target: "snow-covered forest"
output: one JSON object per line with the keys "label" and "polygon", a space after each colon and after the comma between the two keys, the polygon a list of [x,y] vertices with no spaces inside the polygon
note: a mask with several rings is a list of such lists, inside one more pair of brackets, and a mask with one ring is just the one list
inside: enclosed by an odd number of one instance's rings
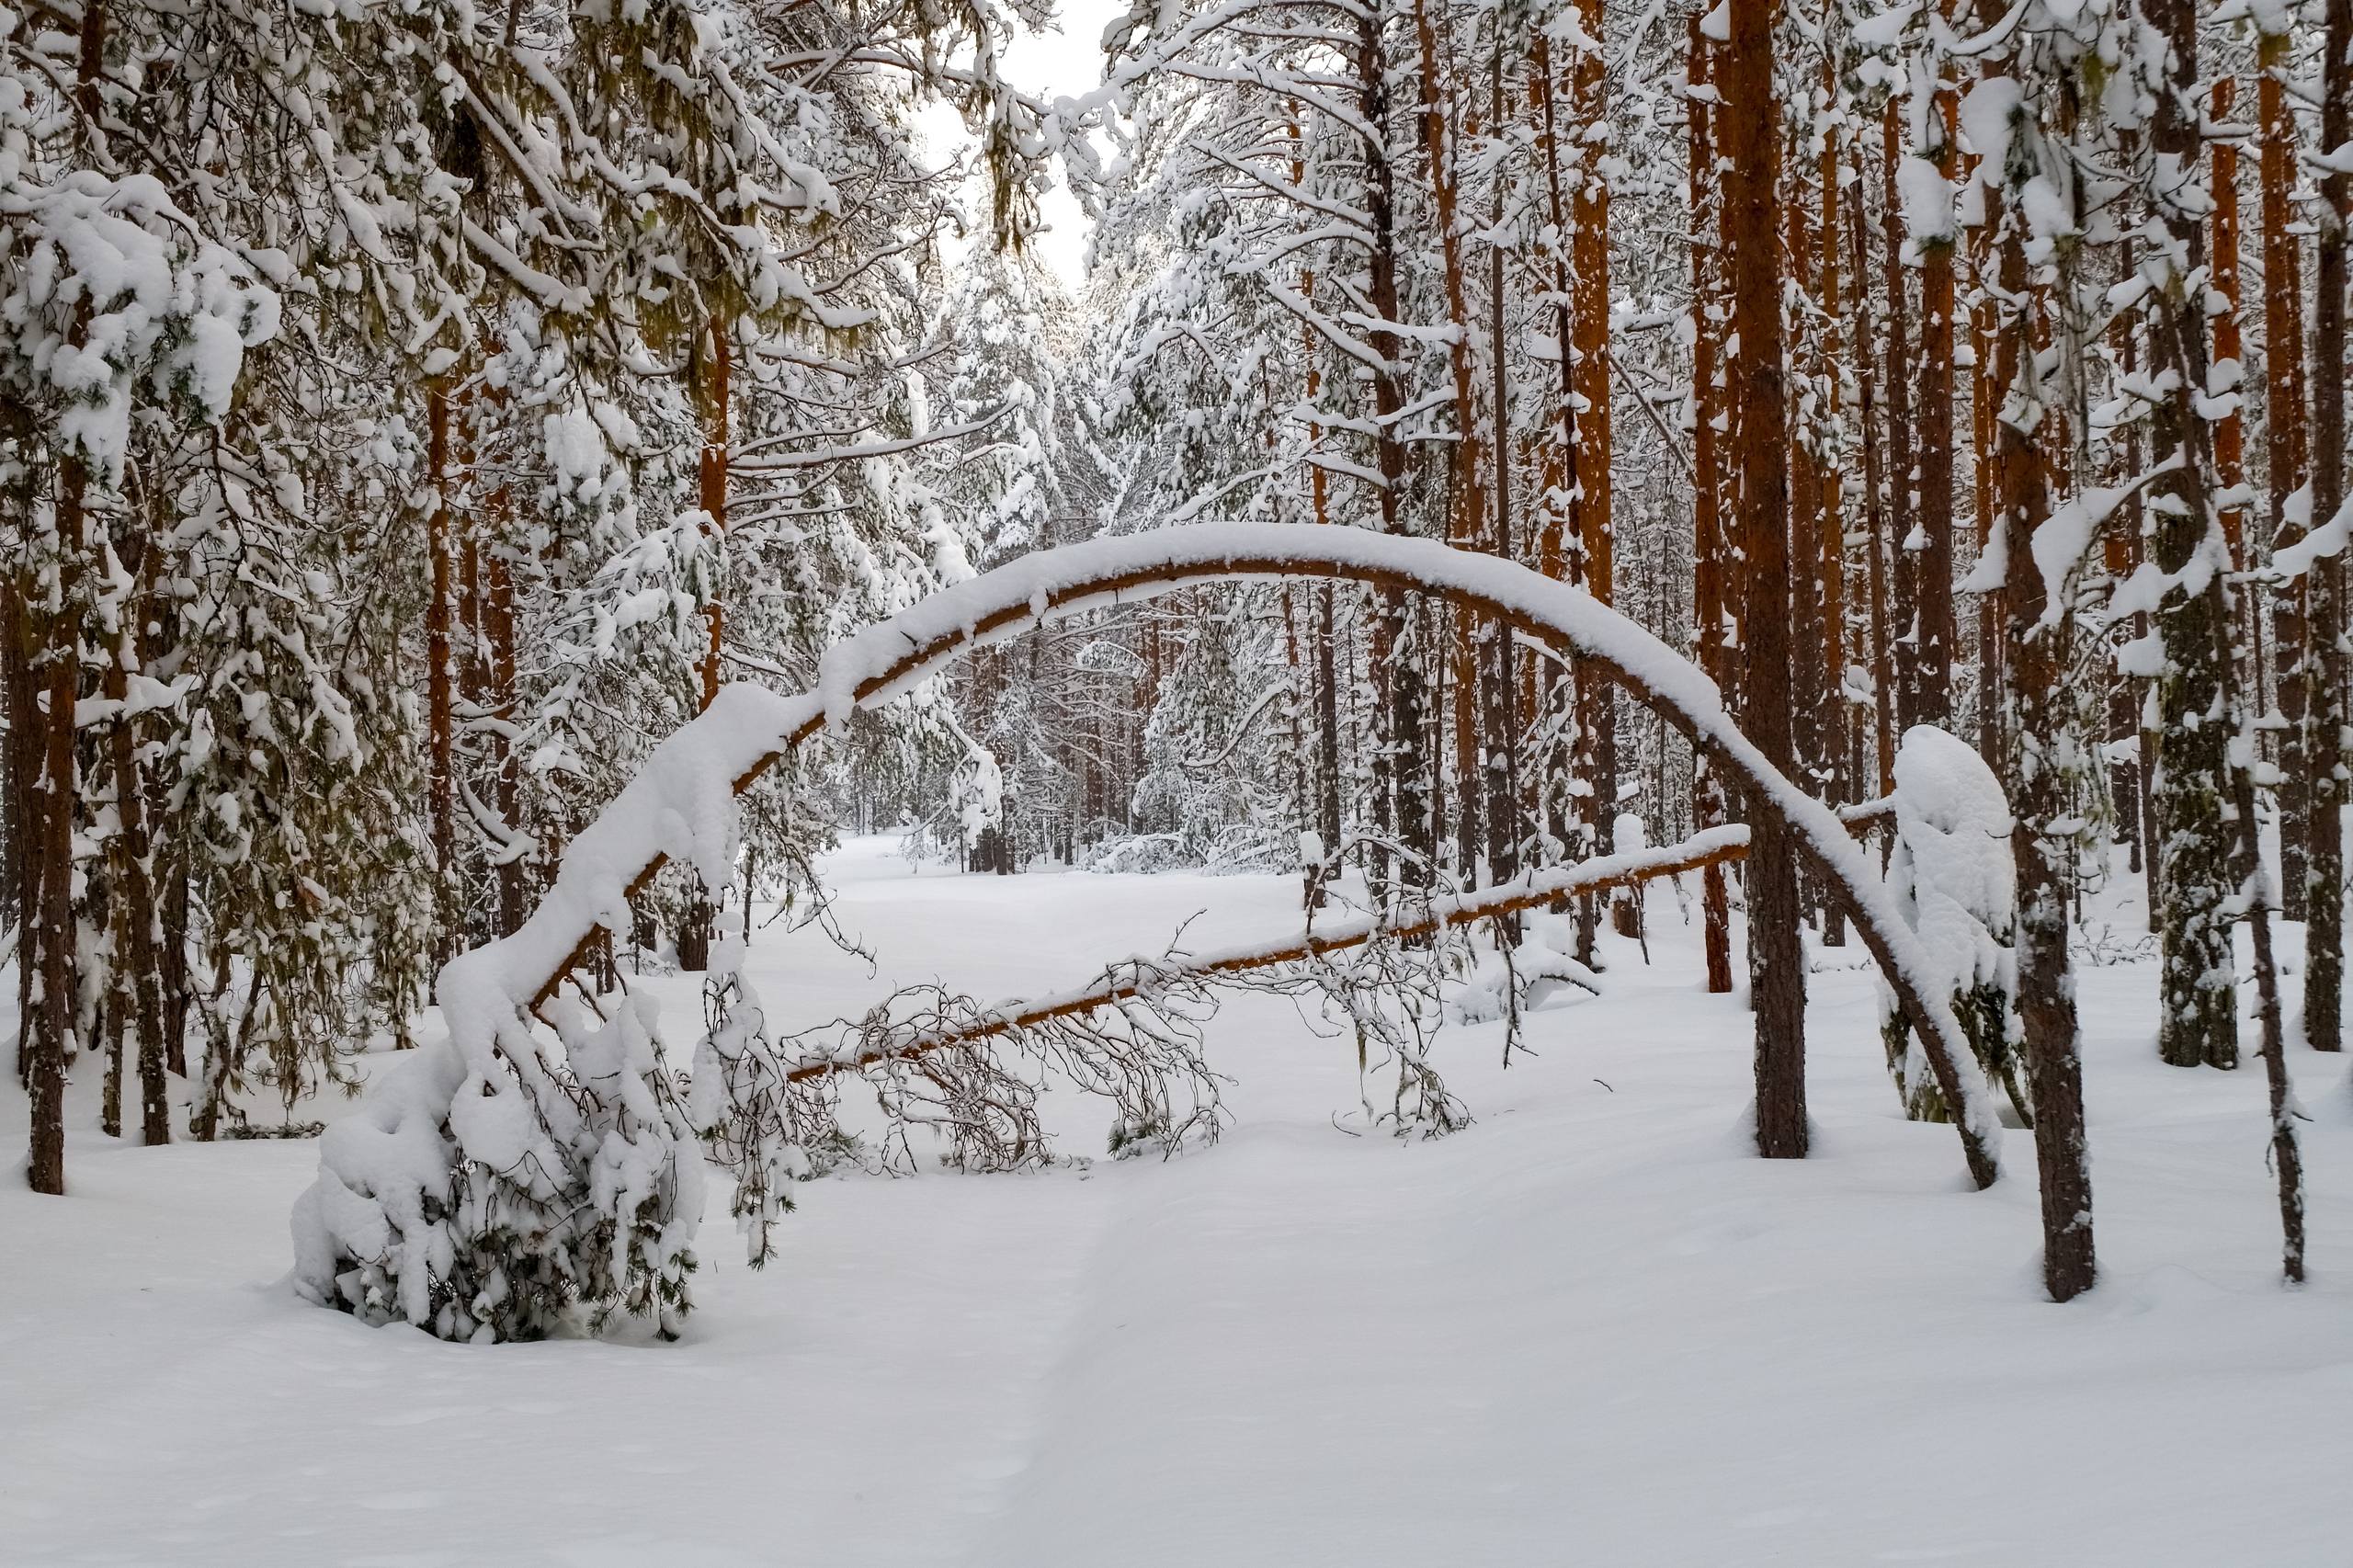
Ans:
{"label": "snow-covered forest", "polygon": [[[2343,1063],[2352,687],[2346,564],[2353,0],[0,0],[0,1133],[24,1154],[1,1199],[0,1562],[1358,1562],[2342,1563],[2353,1351],[2353,1085]],[[492,1420],[523,1438],[507,1475],[453,1468]]]}

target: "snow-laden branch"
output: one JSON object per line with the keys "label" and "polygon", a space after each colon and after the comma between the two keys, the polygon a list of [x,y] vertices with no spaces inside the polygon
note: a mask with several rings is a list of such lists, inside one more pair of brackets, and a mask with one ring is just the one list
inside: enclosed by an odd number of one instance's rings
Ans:
{"label": "snow-laden branch", "polygon": [[[630,928],[630,897],[676,858],[716,889],[732,881],[740,828],[733,797],[795,746],[910,688],[964,650],[1000,642],[1046,619],[1225,578],[1330,578],[1443,597],[1613,682],[1671,722],[1738,786],[1753,822],[1790,833],[1845,905],[1917,1033],[1979,1187],[1996,1180],[1998,1131],[1987,1086],[1928,958],[1837,812],[1784,777],[1733,724],[1711,679],[1647,631],[1581,591],[1511,562],[1423,540],[1316,525],[1205,524],[1092,540],[1031,555],[942,591],[829,650],[813,690],[787,698],[749,683],[724,687],[703,713],[658,745],[632,781],[567,849],[551,890],[517,932],[452,960],[436,988],[449,1032],[371,1086],[367,1105],[324,1136],[319,1178],[296,1207],[297,1281],[313,1299],[462,1333],[472,1292],[497,1287],[465,1271],[554,1267],[539,1249],[563,1246],[571,1183],[624,1192],[684,1190],[690,1161],[642,1025],[626,1013],[593,1028],[556,995],[600,933]],[[618,1110],[549,1118],[589,1072]],[[529,1021],[534,1013],[557,1022],[566,1055],[551,1059]],[[673,1240],[631,1242],[632,1269],[676,1253]]]}
{"label": "snow-laden branch", "polygon": [[[728,466],[730,474],[764,474],[895,454],[974,434],[990,426],[1006,411],[1001,405],[975,419],[908,437],[817,449],[775,456],[744,459],[731,455]],[[763,449],[776,445],[773,441],[762,442]]]}
{"label": "snow-laden branch", "polygon": [[1584,592],[1507,560],[1450,549],[1442,543],[1310,524],[1204,524],[1087,541],[1034,554],[949,588],[835,646],[822,660],[815,690],[787,699],[754,686],[724,688],[720,702],[656,750],[642,778],[575,844],[540,910],[517,936],[454,961],[452,970],[515,944],[530,979],[506,963],[513,1004],[529,1007],[555,994],[567,965],[551,955],[563,930],[577,949],[602,926],[626,929],[626,892],[648,881],[675,843],[716,882],[732,862],[732,824],[706,848],[728,785],[711,783],[720,770],[738,789],[826,726],[909,689],[962,650],[1003,641],[1044,619],[1155,596],[1216,578],[1329,577],[1444,596],[1595,669],[1665,718],[1741,782],[1753,816],[1767,812],[1783,820],[1841,899],[1927,1045],[1933,1071],[1954,1106],[1972,1171],[1985,1186],[1995,1176],[1997,1124],[1981,1075],[1961,1076],[1968,1043],[1946,1003],[1919,983],[1935,969],[1898,915],[1868,857],[1854,845],[1839,815],[1778,771],[1732,722],[1712,679],[1651,633]]}

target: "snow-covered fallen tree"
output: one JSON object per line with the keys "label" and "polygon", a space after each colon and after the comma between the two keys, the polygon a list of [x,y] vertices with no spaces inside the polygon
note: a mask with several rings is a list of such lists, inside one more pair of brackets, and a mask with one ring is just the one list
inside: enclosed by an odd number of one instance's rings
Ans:
{"label": "snow-covered fallen tree", "polygon": [[1978,1186],[1995,1179],[1997,1128],[1986,1085],[1944,991],[1943,971],[1911,931],[1837,814],[1779,772],[1735,727],[1708,676],[1646,631],[1576,589],[1510,562],[1423,540],[1302,525],[1214,524],[1093,540],[1032,555],[939,593],[829,651],[813,691],[789,698],[749,685],[733,686],[656,749],[638,775],[570,847],[545,898],[520,929],[446,965],[436,988],[449,1032],[387,1074],[361,1111],[322,1140],[320,1176],[292,1214],[298,1287],[308,1298],[378,1321],[403,1320],[449,1338],[534,1336],[571,1305],[655,1314],[666,1333],[688,1306],[699,1156],[672,1078],[636,1006],[599,1021],[558,996],[601,932],[628,930],[630,897],[672,858],[689,864],[714,889],[729,883],[737,856],[735,793],[801,742],[910,688],[962,650],[1011,637],[1041,619],[1223,577],[1328,577],[1440,596],[1577,661],[1661,713],[1739,786],[1749,813],[1788,831],[1848,912],[1915,1028]]}

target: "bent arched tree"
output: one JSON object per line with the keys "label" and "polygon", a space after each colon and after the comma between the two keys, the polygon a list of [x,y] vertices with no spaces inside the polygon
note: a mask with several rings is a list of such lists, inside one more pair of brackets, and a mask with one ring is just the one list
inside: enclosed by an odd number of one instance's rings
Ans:
{"label": "bent arched tree", "polygon": [[[716,888],[731,879],[738,845],[734,796],[803,741],[913,687],[961,652],[1013,636],[1043,619],[1223,578],[1328,578],[1432,595],[1514,631],[1620,687],[1685,733],[1716,773],[1735,779],[1751,815],[1798,844],[1852,919],[1915,1030],[1980,1188],[1997,1177],[1997,1126],[1986,1084],[1927,956],[1837,814],[1778,771],[1732,722],[1711,679],[1654,636],[1583,592],[1510,562],[1428,541],[1307,525],[1212,524],[1081,543],[1035,554],[944,591],[832,649],[813,691],[788,698],[750,684],[732,685],[653,753],[642,770],[567,850],[552,888],[520,930],[450,961],[436,988],[449,1034],[386,1076],[359,1114],[328,1130],[318,1176],[293,1215],[299,1287],[311,1299],[381,1320],[402,1319],[446,1337],[507,1337],[544,1324],[550,1304],[571,1296],[661,1318],[665,1332],[684,1309],[699,1191],[699,1152],[632,1003],[610,1018],[589,1018],[557,994],[602,932],[628,930],[630,897],[675,858]],[[551,1024],[567,1049],[562,1068],[543,1057],[532,1019]]]}

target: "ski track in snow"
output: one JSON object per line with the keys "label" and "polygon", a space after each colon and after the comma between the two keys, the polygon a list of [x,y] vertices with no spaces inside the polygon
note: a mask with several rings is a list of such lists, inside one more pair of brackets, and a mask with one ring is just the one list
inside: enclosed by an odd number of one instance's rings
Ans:
{"label": "ski track in snow", "polygon": [[[2343,1565],[2353,1520],[2353,1124],[2343,1064],[2291,1050],[2305,1103],[2315,1283],[2281,1290],[2259,1071],[2180,1072],[2155,1062],[2151,963],[2080,971],[2103,1283],[2069,1308],[2040,1300],[2029,1135],[2006,1133],[2015,1181],[1971,1193],[1946,1129],[1904,1124],[1878,1053],[1876,990],[1857,947],[1820,953],[1811,1010],[1815,1158],[1768,1165],[1745,1145],[1749,1023],[1735,1000],[1701,994],[1696,937],[1654,889],[1651,968],[1613,938],[1608,994],[1533,1015],[1534,1057],[1500,1071],[1497,1025],[1449,1029],[1438,1060],[1480,1120],[1448,1142],[1404,1147],[1332,1125],[1357,1103],[1351,1045],[1315,1039],[1279,999],[1238,998],[1211,1028],[1236,1122],[1216,1150],[1040,1175],[811,1183],[767,1272],[745,1270],[715,1183],[687,1340],[463,1346],[302,1305],[288,1288],[287,1207],[316,1165],[310,1142],[119,1148],[94,1133],[94,1073],[75,1084],[65,1202],[0,1187],[0,1564],[430,1565],[1325,1563]],[[756,937],[750,971],[775,1012],[801,1023],[861,1008],[895,982],[940,977],[988,1000],[1066,987],[1115,954],[1158,949],[1188,914],[1194,949],[1270,937],[1296,925],[1293,878],[916,876],[871,839],[835,857],[845,924],[878,949],[881,976],[811,935]],[[650,979],[681,1055],[699,1015],[692,983]],[[1108,1115],[1056,1102],[1066,1153],[1094,1153]],[[0,1135],[21,1146],[22,1099],[7,1099]]]}

